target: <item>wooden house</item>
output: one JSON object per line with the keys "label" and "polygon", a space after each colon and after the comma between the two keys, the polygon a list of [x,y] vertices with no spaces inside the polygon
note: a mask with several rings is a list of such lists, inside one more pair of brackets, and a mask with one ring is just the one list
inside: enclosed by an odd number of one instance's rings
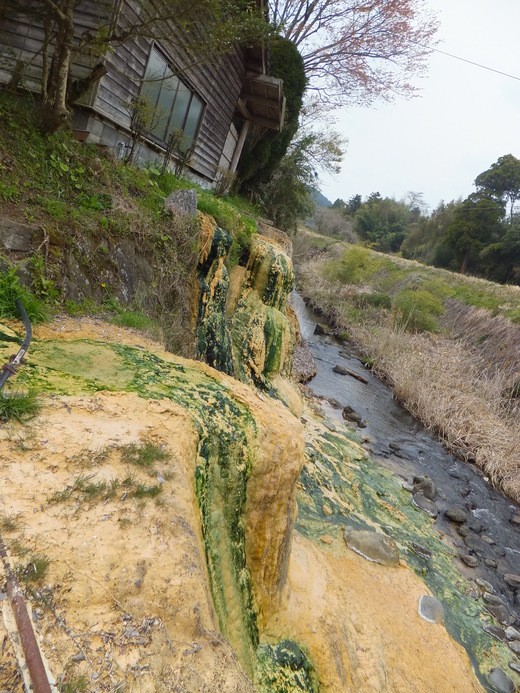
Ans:
{"label": "wooden house", "polygon": [[[172,19],[156,21],[153,7],[161,4],[161,0],[79,0],[74,9],[74,50],[71,71],[72,80],[81,80],[94,73],[99,76],[73,105],[73,128],[79,138],[111,147],[122,157],[130,144],[135,100],[145,100],[149,108],[147,128],[138,148],[138,159],[144,161],[163,158],[171,133],[180,139],[180,151],[190,150],[186,172],[205,187],[212,187],[222,171],[235,171],[245,139],[252,124],[261,129],[282,129],[284,106],[282,81],[267,75],[266,52],[263,46],[247,49],[237,45],[225,54],[202,50],[204,35],[203,22],[189,28]],[[18,87],[40,93],[44,73],[45,33],[43,21],[34,13],[13,15],[0,11],[0,83],[9,84],[15,74]],[[123,40],[114,42],[101,54],[94,55],[82,47],[82,43],[97,32],[116,28]],[[52,43],[47,61],[52,54]]]}

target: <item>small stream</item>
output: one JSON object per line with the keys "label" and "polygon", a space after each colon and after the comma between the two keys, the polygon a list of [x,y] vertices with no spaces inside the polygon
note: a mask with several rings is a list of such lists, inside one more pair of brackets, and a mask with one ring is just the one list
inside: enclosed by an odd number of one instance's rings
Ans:
{"label": "small stream", "polygon": [[[330,336],[315,334],[315,326],[321,320],[308,309],[297,292],[293,292],[291,299],[299,319],[302,336],[307,340],[317,364],[317,375],[307,384],[310,391],[322,400],[323,412],[331,419],[343,422],[342,408],[350,405],[361,417],[365,427],[359,428],[358,433],[364,448],[372,459],[411,486],[415,476],[428,477],[435,484],[437,491],[436,505],[438,514],[434,525],[451,544],[457,556],[454,560],[461,573],[468,579],[468,591],[480,579],[489,582],[505,603],[506,610],[499,611],[497,620],[504,628],[511,625],[520,630],[520,589],[513,588],[507,574],[520,575],[520,509],[492,487],[482,472],[473,465],[454,458],[421,424],[393,399],[391,390],[365,368],[355,347]],[[448,508],[461,509],[467,514],[467,522],[459,524],[449,521],[444,514]],[[366,384],[349,375],[342,375],[332,370],[338,364],[368,380]],[[470,563],[479,563],[474,567],[470,567],[460,560],[460,556],[471,557]]]}

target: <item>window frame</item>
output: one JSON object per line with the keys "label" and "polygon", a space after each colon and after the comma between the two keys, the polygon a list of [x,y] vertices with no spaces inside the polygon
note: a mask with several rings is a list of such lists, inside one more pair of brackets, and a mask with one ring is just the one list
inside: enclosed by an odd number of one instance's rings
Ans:
{"label": "window frame", "polygon": [[[183,141],[179,147],[182,153],[195,146],[199,136],[207,105],[198,92],[186,80],[178,76],[172,66],[172,61],[168,59],[165,51],[160,48],[156,42],[152,42],[150,48],[140,91],[140,97],[148,98],[153,108],[153,118],[158,117],[158,123],[147,132],[148,137],[153,141],[163,146],[167,146],[169,135],[175,130],[180,130],[183,134]],[[146,93],[147,75],[154,56],[164,63],[164,68],[155,99],[153,102]],[[176,80],[176,85],[168,114],[162,117],[159,112],[159,106],[161,95],[165,93],[164,85],[167,80]],[[189,94],[188,101],[182,112],[182,125],[174,128],[172,120],[179,94],[183,89]],[[200,108],[196,125],[193,135],[184,135],[185,131],[193,105]],[[158,125],[165,117],[165,126],[157,133]],[[188,137],[188,142],[184,141]]]}

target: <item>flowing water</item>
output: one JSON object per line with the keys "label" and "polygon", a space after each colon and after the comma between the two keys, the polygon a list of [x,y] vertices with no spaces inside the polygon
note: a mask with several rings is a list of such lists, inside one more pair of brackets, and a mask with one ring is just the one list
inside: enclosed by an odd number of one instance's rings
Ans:
{"label": "flowing water", "polygon": [[[455,559],[460,570],[470,581],[469,588],[479,577],[492,584],[496,593],[505,600],[509,614],[509,624],[520,627],[520,590],[514,591],[503,577],[508,574],[520,575],[520,527],[517,523],[519,508],[491,486],[483,473],[473,465],[455,458],[421,424],[393,399],[391,390],[364,367],[359,353],[354,346],[331,337],[313,333],[319,318],[308,309],[297,292],[292,292],[292,302],[298,315],[302,335],[308,342],[317,364],[317,374],[308,384],[309,391],[322,399],[323,412],[331,419],[343,422],[342,411],[345,406],[350,406],[361,416],[365,426],[358,431],[363,446],[373,460],[391,471],[405,482],[411,484],[414,476],[427,476],[435,483],[438,493],[436,503],[439,511],[435,526],[452,545],[456,554],[467,556],[470,552],[478,557],[478,566],[469,569],[462,561]],[[461,508],[469,517],[465,526],[468,534],[465,538],[459,534],[460,526],[447,520],[443,512],[448,508]],[[338,364],[358,374],[368,381],[366,384],[349,375],[341,375],[332,370]]]}

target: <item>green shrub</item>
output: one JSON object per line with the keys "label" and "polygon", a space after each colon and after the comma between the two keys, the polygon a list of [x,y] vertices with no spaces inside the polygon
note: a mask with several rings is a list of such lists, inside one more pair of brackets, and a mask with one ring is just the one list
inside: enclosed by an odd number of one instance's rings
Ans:
{"label": "green shrub", "polygon": [[358,284],[369,281],[383,266],[382,261],[373,253],[369,249],[359,246],[353,246],[345,250],[340,259],[332,261],[328,263],[325,271],[326,278],[330,281],[337,281],[347,284]]}
{"label": "green shrub", "polygon": [[417,332],[423,331],[436,333],[440,331],[440,326],[438,318],[444,313],[444,307],[442,301],[431,293],[423,289],[418,290],[408,289],[404,289],[394,297],[394,305],[401,314],[400,320],[407,330]]}
{"label": "green shrub", "polygon": [[20,315],[15,303],[16,299],[20,300],[31,322],[41,322],[46,320],[48,316],[47,309],[43,302],[35,296],[25,287],[20,282],[17,272],[18,266],[12,265],[9,261],[5,261],[4,266],[6,269],[0,271],[0,318],[9,318],[20,319]]}

